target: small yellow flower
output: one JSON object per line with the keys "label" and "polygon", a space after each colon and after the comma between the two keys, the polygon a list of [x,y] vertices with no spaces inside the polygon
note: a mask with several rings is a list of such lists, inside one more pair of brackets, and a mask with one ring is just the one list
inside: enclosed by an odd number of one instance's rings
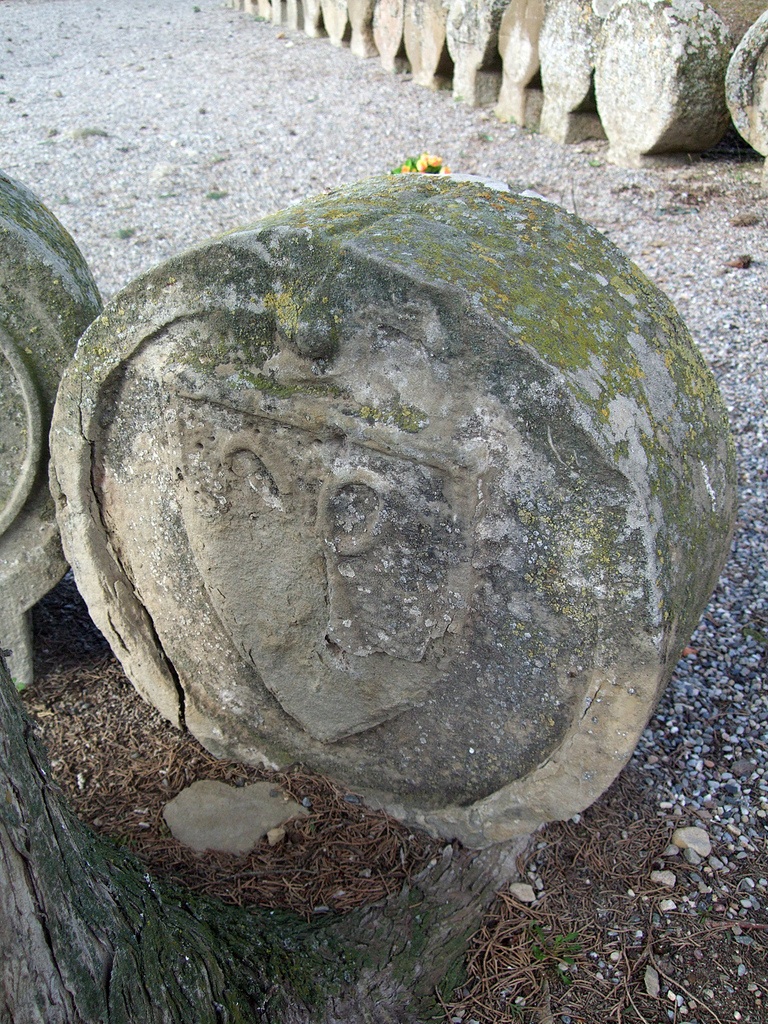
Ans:
{"label": "small yellow flower", "polygon": [[394,168],[390,173],[393,174],[414,173],[431,174],[450,174],[450,168],[443,166],[443,159],[438,155],[424,151],[418,156],[411,156],[406,158],[399,167]]}
{"label": "small yellow flower", "polygon": [[443,165],[445,166],[442,166],[439,172],[441,174],[446,174],[444,175],[451,174],[450,169],[447,165]]}

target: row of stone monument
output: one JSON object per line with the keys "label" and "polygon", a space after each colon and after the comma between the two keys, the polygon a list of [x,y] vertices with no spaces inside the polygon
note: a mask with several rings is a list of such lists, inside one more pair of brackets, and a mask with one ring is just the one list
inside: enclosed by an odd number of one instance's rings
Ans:
{"label": "row of stone monument", "polygon": [[726,558],[735,511],[735,466],[726,413],[714,379],[668,299],[601,234],[556,206],[479,181],[419,174],[375,178],[323,195],[175,256],[128,285],[102,312],[96,285],[72,239],[28,189],[0,174],[0,640],[19,685],[32,681],[29,611],[71,565],[80,593],[139,694],[216,755],[280,767],[301,760],[411,823],[477,848],[531,831],[543,821],[570,817],[600,795],[627,761],[694,628]]}
{"label": "row of stone monument", "polygon": [[668,161],[679,155],[707,150],[723,138],[731,122],[758,153],[768,155],[768,3],[764,0],[551,0],[232,0],[234,6],[313,36],[326,35],[335,46],[347,43],[361,58],[378,56],[387,70],[409,67],[417,84],[432,88],[452,88],[454,97],[475,106],[494,106],[499,118],[538,130],[561,144],[608,137],[610,160],[631,166]]}

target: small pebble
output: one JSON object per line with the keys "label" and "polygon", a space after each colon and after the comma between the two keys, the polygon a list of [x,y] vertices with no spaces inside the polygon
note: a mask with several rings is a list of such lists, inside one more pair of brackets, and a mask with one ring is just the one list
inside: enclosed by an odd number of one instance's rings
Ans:
{"label": "small pebble", "polygon": [[287,831],[282,827],[277,827],[269,830],[266,834],[268,842],[270,847],[274,847],[283,841]]}
{"label": "small pebble", "polygon": [[670,888],[674,888],[676,884],[677,880],[675,873],[668,870],[656,870],[651,872],[650,877],[651,881],[659,885]]}
{"label": "small pebble", "polygon": [[711,842],[708,833],[699,827],[683,827],[675,830],[672,836],[672,843],[684,851],[692,850],[701,857],[706,857],[710,855],[712,851]]}
{"label": "small pebble", "polygon": [[533,903],[538,898],[532,886],[526,883],[515,882],[510,884],[509,888],[510,894],[521,902],[526,903]]}
{"label": "small pebble", "polygon": [[731,768],[731,772],[738,777],[749,776],[755,767],[755,765],[753,761],[746,759],[740,759],[732,763]]}
{"label": "small pebble", "polygon": [[657,998],[660,993],[660,985],[658,972],[650,964],[646,968],[644,976],[644,983],[647,994],[653,998]]}

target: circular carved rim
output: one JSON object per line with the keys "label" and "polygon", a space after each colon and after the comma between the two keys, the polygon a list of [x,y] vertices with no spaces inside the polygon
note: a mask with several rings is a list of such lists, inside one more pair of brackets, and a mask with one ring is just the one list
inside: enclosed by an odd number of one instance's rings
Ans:
{"label": "circular carved rim", "polygon": [[0,326],[0,349],[10,365],[19,384],[26,411],[27,427],[27,437],[26,450],[20,473],[9,498],[0,512],[0,536],[4,533],[14,521],[26,502],[33,488],[37,474],[43,435],[43,419],[39,396],[36,385],[14,341],[7,332]]}

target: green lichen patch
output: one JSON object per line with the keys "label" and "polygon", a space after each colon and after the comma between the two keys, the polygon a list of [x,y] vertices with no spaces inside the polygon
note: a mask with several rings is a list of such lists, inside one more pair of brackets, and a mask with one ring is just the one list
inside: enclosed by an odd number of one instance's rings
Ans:
{"label": "green lichen patch", "polygon": [[426,413],[414,407],[404,405],[399,402],[395,402],[385,409],[362,405],[356,413],[370,424],[381,424],[389,426],[394,426],[405,432],[412,433],[417,433],[429,422]]}
{"label": "green lichen patch", "polygon": [[61,374],[71,356],[79,337],[102,308],[96,285],[83,257],[71,237],[48,209],[23,185],[0,173],[0,323],[25,359],[47,403],[53,404]]}
{"label": "green lichen patch", "polygon": [[295,396],[309,396],[319,398],[339,398],[346,394],[344,389],[333,383],[319,380],[315,383],[290,383],[280,382],[272,377],[252,373],[246,370],[239,370],[235,372],[234,379],[265,394],[278,398],[289,399]]}

